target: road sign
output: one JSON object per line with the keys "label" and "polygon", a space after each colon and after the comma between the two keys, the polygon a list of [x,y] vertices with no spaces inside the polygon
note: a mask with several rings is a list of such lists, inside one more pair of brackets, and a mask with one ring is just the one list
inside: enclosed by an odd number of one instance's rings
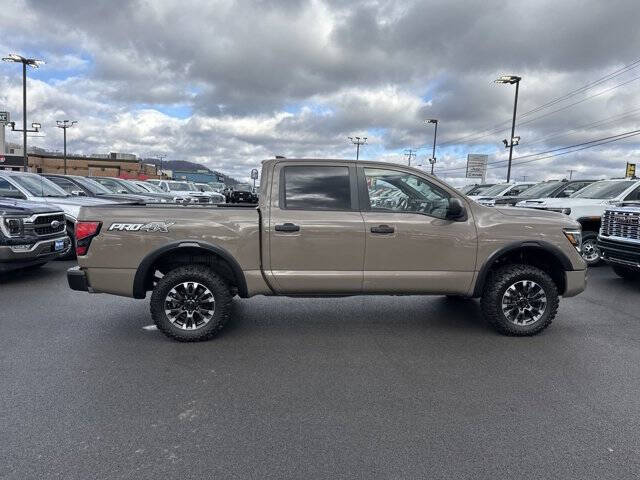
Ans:
{"label": "road sign", "polygon": [[626,166],[626,177],[631,177],[629,178],[635,177],[636,169],[636,164],[634,163],[627,163]]}
{"label": "road sign", "polygon": [[9,123],[10,121],[10,116],[9,112],[4,111],[0,111],[0,123]]}
{"label": "road sign", "polygon": [[258,179],[258,170],[256,169],[252,169],[251,172],[251,179],[256,180]]}
{"label": "road sign", "polygon": [[488,155],[480,154],[468,154],[467,160],[466,177],[469,178],[485,178],[486,172],[487,167]]}

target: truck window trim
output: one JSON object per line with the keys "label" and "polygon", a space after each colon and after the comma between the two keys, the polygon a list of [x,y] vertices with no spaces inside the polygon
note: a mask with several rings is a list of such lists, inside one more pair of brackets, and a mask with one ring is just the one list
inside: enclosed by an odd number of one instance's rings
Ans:
{"label": "truck window trim", "polygon": [[[359,204],[358,188],[356,174],[356,170],[355,166],[347,163],[343,164],[334,164],[330,165],[319,163],[287,163],[280,166],[280,170],[278,174],[279,181],[278,190],[278,208],[282,210],[301,211],[339,212],[349,212],[360,211]],[[286,194],[285,171],[287,167],[321,167],[325,168],[332,167],[337,167],[348,168],[350,191],[351,208],[343,209],[330,209],[302,207],[286,207]]]}

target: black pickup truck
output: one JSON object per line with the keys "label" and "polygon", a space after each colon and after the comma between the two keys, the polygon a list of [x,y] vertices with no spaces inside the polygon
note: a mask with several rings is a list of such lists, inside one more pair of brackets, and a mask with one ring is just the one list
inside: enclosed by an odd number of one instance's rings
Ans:
{"label": "black pickup truck", "polygon": [[71,247],[71,243],[66,231],[66,225],[64,212],[56,208],[47,205],[29,201],[0,198],[0,272],[4,272],[23,268],[40,266],[49,261],[65,255]]}

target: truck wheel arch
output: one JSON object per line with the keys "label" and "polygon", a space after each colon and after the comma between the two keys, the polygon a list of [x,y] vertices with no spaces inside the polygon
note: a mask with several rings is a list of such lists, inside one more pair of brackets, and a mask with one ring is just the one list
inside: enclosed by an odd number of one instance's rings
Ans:
{"label": "truck wheel arch", "polygon": [[[484,263],[479,271],[477,276],[472,297],[481,297],[488,277],[491,271],[500,265],[505,261],[513,261],[517,256],[544,261],[551,260],[562,268],[562,272],[556,268],[554,272],[549,272],[558,287],[559,294],[563,294],[565,287],[564,271],[568,271],[573,270],[571,262],[564,252],[557,247],[547,242],[541,241],[527,241],[523,242],[518,242],[507,245],[492,253]],[[537,267],[536,262],[528,262],[525,260],[519,263],[531,264]]]}
{"label": "truck wheel arch", "polygon": [[158,263],[170,257],[183,256],[203,256],[216,258],[228,266],[231,273],[233,283],[236,288],[240,297],[245,298],[248,296],[248,291],[245,277],[241,267],[233,256],[223,248],[206,242],[189,240],[172,242],[146,255],[139,265],[134,278],[133,289],[133,297],[139,299],[145,298],[154,274]]}

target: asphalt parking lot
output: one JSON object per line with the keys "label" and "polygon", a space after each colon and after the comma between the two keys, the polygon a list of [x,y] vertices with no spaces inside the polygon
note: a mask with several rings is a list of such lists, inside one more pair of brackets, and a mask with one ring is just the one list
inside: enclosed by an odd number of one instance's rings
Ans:
{"label": "asphalt parking lot", "polygon": [[491,479],[539,478],[614,479],[637,478],[640,471],[640,285],[620,281],[607,266],[591,270],[587,292],[562,302],[557,320],[541,335],[531,338],[501,337],[481,322],[477,302],[433,297],[358,297],[338,299],[257,298],[234,301],[235,318],[218,338],[205,343],[180,344],[145,326],[151,324],[147,301],[69,291],[64,273],[70,262],[52,262],[36,272],[16,273],[0,278],[0,354],[2,369],[0,385],[0,479],[60,478],[155,478],[370,478]]}

